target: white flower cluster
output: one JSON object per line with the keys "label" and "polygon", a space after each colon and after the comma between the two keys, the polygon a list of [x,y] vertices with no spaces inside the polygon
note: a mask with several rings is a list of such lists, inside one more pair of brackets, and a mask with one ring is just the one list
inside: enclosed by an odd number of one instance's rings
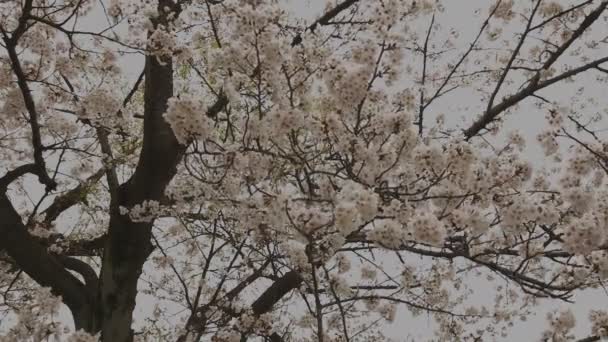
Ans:
{"label": "white flower cluster", "polygon": [[482,234],[487,231],[489,227],[489,223],[487,221],[478,210],[474,210],[471,208],[466,209],[462,208],[458,208],[460,209],[453,210],[450,215],[451,222],[457,227],[462,228],[468,228],[470,232],[474,235],[478,235]]}
{"label": "white flower cluster", "polygon": [[109,5],[108,8],[108,13],[112,18],[116,20],[117,19],[122,15],[122,5],[120,1],[118,0],[112,0]]}
{"label": "white flower cluster", "polygon": [[458,141],[450,144],[447,149],[446,163],[458,170],[459,170],[461,174],[466,175],[468,174],[471,167],[477,161],[477,157],[471,145],[463,142]]}
{"label": "white flower cluster", "polygon": [[402,11],[406,4],[401,0],[391,0],[383,2],[383,6],[376,6],[372,17],[375,25],[381,28],[387,28],[395,24],[399,18]]}
{"label": "white flower cluster", "polygon": [[593,169],[595,165],[595,160],[581,150],[574,152],[577,154],[571,158],[568,162],[568,168],[567,172],[580,176],[585,176],[589,174]]}
{"label": "white flower cluster", "polygon": [[5,113],[8,119],[16,119],[20,117],[25,111],[25,106],[21,92],[18,87],[10,87],[3,96],[1,91],[0,94],[0,101],[2,113]]}
{"label": "white flower cluster", "polygon": [[76,111],[81,118],[92,119],[96,119],[116,117],[116,114],[121,107],[121,103],[117,96],[113,94],[108,90],[100,88],[91,92],[80,101],[78,110]]}
{"label": "white flower cluster", "polygon": [[64,331],[63,327],[60,322],[55,322],[53,318],[57,316],[62,303],[62,299],[52,294],[51,289],[46,287],[37,287],[32,294],[32,295],[25,305],[16,309],[17,319],[18,323],[5,334],[0,336],[0,342],[27,341],[41,341],[45,340],[50,336],[61,337]]}
{"label": "white flower cluster", "polygon": [[589,315],[590,320],[592,324],[592,334],[605,338],[608,337],[608,311],[600,310],[592,310]]}
{"label": "white flower cluster", "polygon": [[443,222],[439,221],[435,215],[427,211],[413,217],[409,225],[414,240],[436,246],[440,247],[443,246],[444,241],[447,236],[447,231]]}
{"label": "white flower cluster", "polygon": [[69,335],[67,342],[95,342],[99,341],[98,337],[96,336],[91,335],[87,333],[83,330],[79,330]]}
{"label": "white flower cluster", "polygon": [[368,239],[375,242],[384,247],[394,249],[398,249],[402,245],[405,238],[405,231],[402,226],[402,224],[396,221],[391,219],[382,220],[374,224],[374,228],[371,232],[367,234]]}
{"label": "white flower cluster", "polygon": [[175,261],[173,257],[169,256],[161,255],[156,255],[152,257],[152,260],[156,266],[160,269],[166,269],[166,268],[171,266]]}
{"label": "white flower cluster", "polygon": [[514,14],[513,9],[514,1],[512,0],[508,0],[497,3],[497,8],[492,6],[492,10],[495,10],[494,15],[494,16],[503,20],[508,21],[512,18]]}
{"label": "white flower cluster", "polygon": [[307,113],[295,109],[278,107],[268,112],[264,119],[263,125],[268,128],[268,131],[271,131],[278,136],[281,136],[289,132],[293,129],[297,129],[305,126]]}
{"label": "white flower cluster", "polygon": [[570,331],[575,327],[576,321],[575,317],[571,310],[567,310],[558,313],[554,312],[547,313],[547,319],[549,322],[550,327],[547,331],[543,332],[543,340],[550,340],[554,342],[565,342],[573,340],[573,336]]}
{"label": "white flower cluster", "polygon": [[509,144],[511,144],[515,146],[518,150],[518,151],[523,152],[526,145],[526,143],[525,139],[521,133],[516,131],[510,133],[508,138],[509,140]]}
{"label": "white flower cluster", "polygon": [[441,172],[445,165],[445,159],[443,154],[441,150],[437,145],[430,146],[423,144],[418,144],[414,149],[413,155],[414,159],[413,161],[417,171],[422,172]]}
{"label": "white flower cluster", "polygon": [[396,317],[397,307],[398,306],[392,303],[387,303],[380,307],[378,311],[381,316],[386,320],[389,322],[393,322]]}
{"label": "white flower cluster", "polygon": [[604,250],[597,250],[592,252],[591,253],[591,261],[596,268],[598,274],[601,279],[608,279],[608,251]]}
{"label": "white flower cluster", "polygon": [[310,270],[311,267],[305,249],[305,245],[301,244],[294,241],[288,241],[281,244],[281,248],[285,253],[291,262],[297,269],[306,270]]}
{"label": "white flower cluster", "polygon": [[378,51],[378,46],[374,41],[370,40],[365,40],[361,45],[357,46],[352,49],[353,60],[357,63],[366,65],[370,65],[374,64],[377,57]]}
{"label": "white flower cluster", "polygon": [[545,116],[546,119],[549,126],[555,129],[560,129],[564,121],[562,113],[566,110],[562,108],[559,108],[555,110],[549,110]]}
{"label": "white flower cluster", "polygon": [[352,114],[357,105],[359,104],[366,94],[369,80],[372,74],[373,70],[370,66],[358,66],[350,70],[346,70],[343,66],[338,66],[332,71],[327,73],[327,85],[330,91],[330,93],[335,99],[337,106],[345,114]]}
{"label": "white flower cluster", "polygon": [[28,230],[31,235],[43,238],[47,238],[51,236],[54,232],[54,229],[48,229],[51,228],[47,226],[43,223],[43,220],[37,219],[33,222],[32,226],[30,226]]}
{"label": "white flower cluster", "polygon": [[258,334],[267,334],[271,331],[273,324],[273,320],[272,315],[268,314],[264,314],[257,317],[249,310],[247,310],[240,315],[235,325],[238,330],[242,332],[250,332],[252,331]]}
{"label": "white flower cluster", "polygon": [[237,331],[232,330],[230,331],[222,330],[212,337],[211,341],[214,342],[240,342],[241,340],[241,334]]}
{"label": "white flower cluster", "polygon": [[319,229],[329,224],[332,220],[331,213],[317,206],[307,205],[302,202],[297,201],[295,202],[290,202],[288,206],[289,214],[293,222],[299,227],[300,231],[307,235],[320,231]]}
{"label": "white flower cluster", "polygon": [[579,188],[572,188],[568,189],[564,197],[568,200],[573,210],[580,214],[587,212],[592,207],[594,197],[591,191],[587,191],[583,189]]}
{"label": "white flower cluster", "polygon": [[593,213],[587,213],[579,219],[564,227],[563,230],[564,249],[572,253],[585,255],[596,249],[604,243],[606,239],[606,233],[603,228],[598,217]]}
{"label": "white flower cluster", "polygon": [[535,219],[536,217],[536,212],[534,206],[530,203],[528,197],[522,196],[514,199],[513,203],[501,209],[503,229],[514,232],[518,231],[521,224],[526,223]]}
{"label": "white flower cluster", "polygon": [[13,76],[12,72],[12,68],[10,67],[10,63],[0,63],[0,90],[5,90],[11,85]]}
{"label": "white flower cluster", "polygon": [[157,27],[148,38],[148,47],[153,55],[161,57],[171,57],[173,54],[173,52],[176,48],[175,34],[169,31],[166,27],[162,25],[158,25]]}
{"label": "white flower cluster", "polygon": [[164,115],[165,120],[169,123],[177,139],[181,144],[185,144],[193,138],[205,138],[209,136],[212,128],[212,123],[206,115],[206,109],[205,104],[189,95],[182,95],[179,97],[174,97],[169,99],[167,112]]}
{"label": "white flower cluster", "polygon": [[119,207],[121,215],[129,215],[130,219],[134,222],[151,222],[160,215],[161,211],[161,206],[158,201],[150,200],[146,200],[139,204],[135,205],[129,209],[123,206]]}
{"label": "white flower cluster", "polygon": [[539,13],[544,17],[549,17],[559,13],[563,11],[563,5],[556,1],[549,1],[551,2],[546,2],[541,5],[540,8]]}
{"label": "white flower cluster", "polygon": [[351,263],[348,257],[344,254],[340,253],[341,254],[337,254],[336,259],[337,269],[338,267],[338,273],[342,274],[348,272],[351,268]]}
{"label": "white flower cluster", "polygon": [[78,130],[78,127],[76,123],[62,115],[56,114],[52,118],[45,121],[45,126],[50,132],[61,134],[59,135],[71,136],[76,134]]}
{"label": "white flower cluster", "polygon": [[373,189],[367,188],[356,182],[348,180],[344,183],[340,191],[337,195],[336,202],[337,202],[335,211],[336,225],[337,229],[343,236],[347,236],[352,232],[359,228],[360,225],[374,218],[378,210],[379,198]]}
{"label": "white flower cluster", "polygon": [[550,156],[556,153],[559,149],[559,145],[556,139],[555,133],[551,131],[545,131],[537,136],[537,140],[540,144],[543,149],[545,156]]}
{"label": "white flower cluster", "polygon": [[377,273],[376,269],[375,269],[370,266],[366,265],[361,268],[361,277],[364,279],[372,280],[376,279]]}

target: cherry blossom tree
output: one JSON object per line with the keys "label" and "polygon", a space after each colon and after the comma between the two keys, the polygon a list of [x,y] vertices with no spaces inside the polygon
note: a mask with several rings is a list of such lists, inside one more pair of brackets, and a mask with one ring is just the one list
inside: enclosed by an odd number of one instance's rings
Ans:
{"label": "cherry blossom tree", "polygon": [[[5,0],[0,2],[0,279],[1,341],[324,341],[387,341],[383,326],[404,316],[426,315],[435,321],[434,339],[441,341],[483,341],[508,336],[510,330],[546,301],[573,302],[577,293],[604,287],[608,276],[608,142],[602,129],[608,106],[596,90],[608,87],[607,1],[495,0],[481,3],[459,2],[469,32],[454,27],[449,2],[422,0],[329,0],[314,19],[301,18],[286,2],[266,0]],[[608,311],[594,310],[581,318],[566,310],[549,313],[545,329],[530,341],[597,341],[608,334]],[[473,304],[474,286],[481,281],[498,284],[489,304]],[[578,319],[590,322],[592,330],[579,337],[573,330]],[[542,151],[534,161],[527,158],[534,147]],[[59,314],[67,306],[72,323]],[[533,120],[540,129],[524,131]]]}

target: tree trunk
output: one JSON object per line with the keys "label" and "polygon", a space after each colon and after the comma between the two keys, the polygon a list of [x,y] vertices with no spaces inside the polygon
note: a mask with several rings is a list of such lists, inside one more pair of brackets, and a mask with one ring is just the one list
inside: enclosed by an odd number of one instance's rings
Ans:
{"label": "tree trunk", "polygon": [[[171,58],[164,58],[161,64],[155,56],[147,56],[145,70],[144,109],[144,131],[143,144],[138,163],[134,174],[126,183],[120,186],[115,204],[129,208],[146,200],[160,201],[167,185],[175,175],[177,166],[186,148],[179,144],[174,135],[172,130],[163,117],[167,109],[168,100],[173,96],[173,67]],[[152,222],[133,222],[126,216],[121,215],[117,207],[112,209],[109,229],[103,257],[101,276],[100,298],[103,315],[102,334],[103,341],[120,342],[128,342],[133,340],[133,333],[131,329],[133,311],[135,307],[138,280],[141,274],[145,262],[152,251],[151,236]],[[167,5],[165,0],[159,0],[159,13],[165,13],[160,10]]]}

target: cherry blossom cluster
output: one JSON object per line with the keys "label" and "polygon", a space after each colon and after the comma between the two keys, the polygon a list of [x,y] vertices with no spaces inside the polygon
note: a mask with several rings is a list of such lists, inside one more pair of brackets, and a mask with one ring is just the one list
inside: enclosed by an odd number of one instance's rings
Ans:
{"label": "cherry blossom cluster", "polygon": [[137,222],[151,222],[158,217],[161,212],[161,204],[157,201],[151,200],[147,200],[139,204],[137,204],[130,208],[120,207],[120,211],[122,215],[128,215],[132,221]]}
{"label": "cherry blossom cluster", "polygon": [[574,314],[569,310],[558,312],[551,312],[546,316],[550,326],[548,330],[543,333],[543,339],[558,342],[563,342],[570,341],[574,339],[573,335],[571,334],[571,330],[576,326],[576,320]]}
{"label": "cherry blossom cluster", "polygon": [[210,135],[212,123],[205,114],[206,110],[205,104],[201,101],[190,95],[181,95],[179,98],[175,97],[169,100],[167,112],[164,115],[165,120],[169,123],[179,142],[185,144],[194,137],[203,139]]}
{"label": "cherry blossom cluster", "polygon": [[591,329],[593,334],[604,338],[608,336],[608,312],[601,310],[592,310],[589,315],[590,320],[592,324],[592,328]]}

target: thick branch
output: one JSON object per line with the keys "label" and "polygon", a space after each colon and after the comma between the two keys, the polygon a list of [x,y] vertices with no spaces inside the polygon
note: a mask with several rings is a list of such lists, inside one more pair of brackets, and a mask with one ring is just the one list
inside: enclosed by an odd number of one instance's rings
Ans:
{"label": "thick branch", "polygon": [[[274,305],[282,299],[289,292],[299,287],[303,280],[297,271],[290,271],[278,279],[268,288],[264,291],[252,305],[252,311],[257,316],[261,315],[270,311]],[[270,341],[275,342],[279,342],[283,341],[283,338],[275,332],[269,336]],[[246,341],[247,338],[244,334],[241,341]]]}
{"label": "thick branch", "polygon": [[38,168],[36,164],[26,164],[18,167],[13,170],[7,172],[4,176],[0,178],[0,192],[4,193],[9,185],[14,181],[28,173],[37,174],[38,172]]}
{"label": "thick branch", "polygon": [[23,224],[20,216],[15,210],[5,194],[0,194],[0,201],[0,241],[0,250],[6,251],[19,267],[41,286],[50,287],[53,293],[62,297],[64,302],[70,309],[73,315],[75,323],[77,329],[94,330],[95,321],[92,315],[93,311],[91,298],[80,281],[63,267],[61,263],[31,236]]}
{"label": "thick branch", "polygon": [[49,207],[43,212],[45,215],[45,223],[51,223],[62,213],[76,204],[82,201],[83,197],[88,187],[97,182],[104,174],[105,170],[102,168],[92,175],[88,177],[86,181],[80,184],[74,188],[56,197]]}
{"label": "thick branch", "polygon": [[[27,77],[23,70],[16,51],[17,40],[22,33],[21,30],[25,30],[25,21],[24,17],[29,13],[24,12],[18,28],[10,39],[3,30],[3,38],[12,69],[17,78],[17,83],[21,92],[25,106],[29,114],[29,122],[32,133],[32,142],[34,150],[34,160],[38,169],[36,173],[38,175],[40,182],[46,186],[48,191],[56,188],[56,182],[48,175],[43,154],[43,148],[41,137],[37,110],[27,81]],[[31,1],[27,1],[24,10],[31,11]]]}
{"label": "thick branch", "polygon": [[83,261],[76,258],[62,255],[61,256],[57,256],[57,258],[66,269],[76,272],[81,275],[85,283],[88,292],[92,299],[95,297],[98,286],[98,277],[96,272],[90,265]]}
{"label": "thick branch", "polygon": [[[492,101],[502,82],[499,83],[492,96],[487,109],[483,115],[467,129],[463,132],[467,140],[476,135],[489,124],[499,115],[507,109],[513,106],[529,96],[533,96],[535,92],[564,79],[571,77],[586,70],[599,67],[603,63],[608,61],[608,57],[602,58],[582,66],[565,72],[553,78],[540,82],[541,76],[541,72],[550,68],[567,49],[577,39],[597,20],[608,5],[608,2],[604,1],[596,9],[586,16],[577,29],[573,32],[572,36],[552,53],[548,60],[543,63],[542,70],[537,72],[534,77],[528,80],[528,85],[517,93],[506,98],[499,104],[492,106]],[[514,53],[502,76],[504,78],[509,67],[516,54]],[[528,22],[526,33],[530,31],[530,22]],[[523,43],[524,36],[520,41],[520,45]],[[520,46],[515,50],[517,52]]]}
{"label": "thick branch", "polygon": [[494,103],[495,98],[500,90],[502,85],[505,80],[507,75],[510,70],[524,43],[529,33],[532,22],[539,7],[541,3],[541,0],[538,0],[535,5],[531,14],[529,18],[525,29],[516,47],[512,53],[510,58],[501,75],[496,85],[494,90],[491,95],[488,103],[486,111],[489,111]]}
{"label": "thick branch", "polygon": [[299,287],[303,280],[297,271],[290,271],[278,279],[257,298],[252,305],[253,314],[260,315],[269,312],[276,303],[292,290]]}
{"label": "thick branch", "polygon": [[587,15],[576,30],[572,34],[569,39],[565,42],[555,51],[551,55],[547,61],[543,64],[542,70],[543,69],[547,70],[572,44],[575,41],[600,17],[601,13],[605,10],[608,5],[608,1],[603,1],[597,8]]}
{"label": "thick branch", "polygon": [[69,256],[88,257],[99,256],[104,246],[107,237],[105,234],[91,239],[66,239],[63,234],[52,234],[47,237],[33,237],[36,241],[44,247],[47,248],[56,243],[62,250],[61,255]]}
{"label": "thick branch", "polygon": [[[331,20],[350,7],[360,0],[346,0],[344,1],[328,11],[306,28],[306,30],[311,30],[309,31],[314,32],[318,25],[324,26],[329,24],[330,20]],[[299,33],[292,41],[291,45],[294,46],[301,44],[302,38]]]}
{"label": "thick branch", "polygon": [[[177,172],[177,166],[185,152],[186,146],[180,145],[168,123],[164,120],[163,115],[167,111],[168,101],[173,95],[173,69],[172,58],[147,55],[145,62],[144,99],[144,118],[143,143],[135,173],[126,183],[119,186],[110,216],[110,223],[102,263],[100,293],[103,319],[102,328],[102,341],[123,342],[130,342],[134,339],[131,326],[137,293],[137,284],[144,264],[152,250],[151,237],[152,222],[134,222],[115,209],[121,206],[130,207],[148,200],[159,201],[164,197],[165,188]],[[165,7],[171,8],[179,15],[179,6],[168,0],[158,0],[158,12],[164,14],[154,20],[154,26],[162,25],[166,27],[168,23]]]}
{"label": "thick branch", "polygon": [[506,98],[500,103],[496,105],[486,112],[474,123],[470,127],[463,132],[467,140],[475,136],[490,123],[496,119],[502,112],[515,105],[536,92],[558,82],[574,76],[587,70],[595,68],[603,63],[608,62],[608,57],[605,57],[579,67],[570,70],[550,79],[540,82],[540,74],[536,74],[529,82],[527,86],[515,94]]}

